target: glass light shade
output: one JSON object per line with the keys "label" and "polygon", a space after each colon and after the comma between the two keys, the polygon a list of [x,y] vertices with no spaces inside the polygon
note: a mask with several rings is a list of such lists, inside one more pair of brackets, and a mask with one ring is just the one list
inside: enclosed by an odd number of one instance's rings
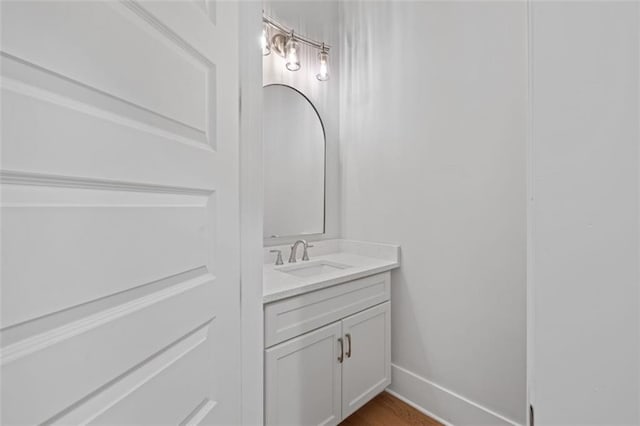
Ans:
{"label": "glass light shade", "polygon": [[319,81],[325,81],[329,79],[329,73],[328,54],[325,50],[321,50],[318,55],[319,63],[319,71],[316,77]]}
{"label": "glass light shade", "polygon": [[298,52],[297,54],[299,44],[292,38],[290,38],[287,43],[285,48],[286,54],[286,68],[290,71],[295,71],[299,70],[301,66],[300,61],[298,57]]}
{"label": "glass light shade", "polygon": [[263,29],[261,37],[261,42],[262,52],[263,56],[269,55],[271,51],[271,48],[269,38],[269,30],[268,26],[265,22],[263,25]]}

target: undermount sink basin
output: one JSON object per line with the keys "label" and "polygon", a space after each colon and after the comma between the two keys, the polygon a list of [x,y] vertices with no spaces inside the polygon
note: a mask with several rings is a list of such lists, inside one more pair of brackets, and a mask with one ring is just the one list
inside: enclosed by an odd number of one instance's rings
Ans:
{"label": "undermount sink basin", "polygon": [[328,261],[306,261],[293,265],[285,266],[278,269],[279,271],[299,277],[309,277],[338,271],[349,268],[351,266]]}

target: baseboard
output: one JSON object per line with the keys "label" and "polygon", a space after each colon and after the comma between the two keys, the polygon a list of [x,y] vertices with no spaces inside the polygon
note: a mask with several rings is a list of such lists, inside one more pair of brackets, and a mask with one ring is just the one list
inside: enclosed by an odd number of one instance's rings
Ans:
{"label": "baseboard", "polygon": [[520,424],[488,409],[470,400],[397,365],[392,364],[392,382],[387,391],[422,412],[447,426],[478,426],[482,425],[501,426],[521,426]]}
{"label": "baseboard", "polygon": [[399,399],[431,418],[441,423],[445,426],[454,426],[453,424],[443,419],[421,406],[401,395],[389,388],[384,391]]}

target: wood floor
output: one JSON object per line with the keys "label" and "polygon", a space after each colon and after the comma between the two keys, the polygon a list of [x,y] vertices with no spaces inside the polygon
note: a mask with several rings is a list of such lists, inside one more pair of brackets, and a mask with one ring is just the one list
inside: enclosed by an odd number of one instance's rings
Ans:
{"label": "wood floor", "polygon": [[387,393],[383,392],[358,410],[342,422],[339,426],[411,426],[415,425],[426,426],[442,426],[442,424],[422,413],[409,405]]}

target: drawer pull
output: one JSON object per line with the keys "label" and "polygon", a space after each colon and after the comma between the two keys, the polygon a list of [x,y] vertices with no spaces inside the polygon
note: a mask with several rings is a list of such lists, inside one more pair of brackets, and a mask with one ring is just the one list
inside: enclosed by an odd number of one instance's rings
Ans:
{"label": "drawer pull", "polygon": [[348,348],[346,353],[346,357],[349,358],[351,357],[351,352],[352,354],[351,347],[351,337],[350,333],[347,333],[345,336],[347,340]]}
{"label": "drawer pull", "polygon": [[340,363],[342,363],[344,359],[344,347],[343,340],[342,338],[338,338],[338,341],[340,345],[340,354],[338,357],[339,364]]}

